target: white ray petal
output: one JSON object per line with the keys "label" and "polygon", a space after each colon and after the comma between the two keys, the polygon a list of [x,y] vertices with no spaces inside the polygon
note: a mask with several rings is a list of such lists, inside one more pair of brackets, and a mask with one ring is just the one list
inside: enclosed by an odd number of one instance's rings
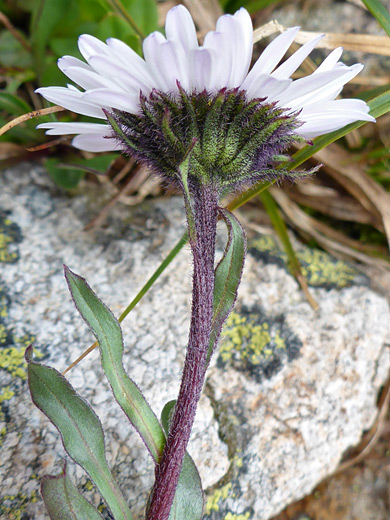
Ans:
{"label": "white ray petal", "polygon": [[241,84],[245,78],[248,72],[252,58],[253,50],[253,26],[251,18],[248,12],[245,8],[241,8],[233,15],[236,21],[238,36],[241,43],[240,55],[237,59],[237,71],[235,81],[237,86]]}
{"label": "white ray petal", "polygon": [[143,83],[140,79],[133,75],[119,64],[113,60],[110,56],[92,56],[89,61],[90,64],[98,74],[102,76],[104,75],[112,80],[112,84],[110,87],[113,91],[124,92],[138,95],[141,90],[146,94],[150,91],[150,88]]}
{"label": "white ray petal", "polygon": [[247,89],[249,85],[253,85],[261,74],[270,74],[278,64],[290,46],[294,39],[296,34],[299,30],[299,27],[295,27],[287,30],[272,41],[265,49],[249,72],[242,85],[242,89]]}
{"label": "white ray petal", "polygon": [[141,81],[151,89],[153,88],[153,82],[151,74],[150,74],[145,60],[138,55],[133,49],[123,42],[115,38],[108,38],[107,44],[113,54],[126,68],[134,77],[138,77]]}
{"label": "white ray petal", "polygon": [[323,118],[313,119],[304,123],[304,124],[295,131],[302,136],[309,139],[332,132],[341,128],[353,122],[360,120],[365,120],[364,118],[354,117],[347,118],[347,117],[344,118],[340,115],[332,117],[330,116],[326,118],[325,114]]}
{"label": "white ray petal", "polygon": [[211,52],[209,49],[201,48],[193,50],[190,54],[190,61],[191,87],[200,93],[205,89],[210,90],[210,84],[213,84],[213,62]]}
{"label": "white ray petal", "polygon": [[169,87],[168,86],[165,79],[165,72],[160,57],[160,46],[167,41],[163,35],[156,30],[143,40],[143,51],[148,70],[153,79],[155,88],[167,92]]}
{"label": "white ray petal", "polygon": [[317,114],[321,114],[331,112],[338,112],[342,113],[344,112],[347,117],[349,112],[353,112],[358,113],[363,116],[368,116],[363,120],[374,121],[376,120],[368,114],[369,110],[368,105],[364,101],[357,99],[338,99],[319,104],[312,105],[304,108],[301,113],[300,119],[304,119],[301,114],[308,115],[312,117]]}
{"label": "white ray petal", "polygon": [[46,99],[51,102],[59,105],[66,109],[70,110],[79,114],[95,117],[101,119],[105,119],[104,113],[100,107],[93,103],[83,99],[83,93],[75,89],[60,87],[43,87],[36,90],[36,92],[42,95]]}
{"label": "white ray petal", "polygon": [[343,47],[339,47],[335,49],[325,58],[325,59],[321,64],[313,73],[314,74],[325,72],[331,70],[335,67],[339,60],[341,56],[343,51]]}
{"label": "white ray petal", "polygon": [[238,87],[243,81],[248,70],[251,56],[251,53],[245,55],[245,53],[248,49],[244,47],[245,38],[243,36],[240,18],[230,15],[225,15],[220,17],[217,23],[216,32],[222,34],[224,38],[223,48],[225,57],[228,54],[230,63],[228,78],[225,85],[226,87],[231,88]]}
{"label": "white ray petal", "polygon": [[72,140],[72,144],[75,148],[91,152],[121,151],[122,148],[117,139],[110,137],[108,138],[101,135],[91,134],[82,134],[77,136]]}
{"label": "white ray petal", "polygon": [[106,124],[89,123],[75,122],[49,122],[40,124],[35,128],[47,130],[45,134],[50,135],[80,134],[88,133],[89,134],[94,134],[103,136],[107,136],[111,135],[112,131],[111,127]]}
{"label": "white ray petal", "polygon": [[139,102],[137,96],[124,93],[114,92],[109,89],[102,88],[86,91],[83,95],[83,99],[107,109],[116,109],[125,111],[131,113],[137,113],[139,110]]}
{"label": "white ray petal", "polygon": [[179,81],[184,90],[188,90],[190,86],[189,77],[189,55],[184,53],[183,49],[180,45],[176,45],[176,43],[168,40],[160,45],[159,49],[160,63],[160,67],[163,71],[164,76],[164,80],[168,88],[168,92],[178,92],[177,81]]}
{"label": "white ray petal", "polygon": [[252,55],[253,47],[253,26],[251,18],[248,12],[245,8],[240,8],[234,15],[234,17],[240,25],[240,31],[242,35],[243,41],[243,46],[245,50],[244,55],[248,59],[247,53],[249,56],[249,62],[248,67],[249,67]]}
{"label": "white ray petal", "polygon": [[232,67],[232,55],[229,51],[229,39],[226,34],[219,32],[212,31],[207,34],[204,40],[203,48],[209,51],[212,58],[212,62],[213,82],[209,81],[208,83],[208,87],[211,91],[220,89],[224,87],[228,86],[229,79]]}
{"label": "white ray petal", "polygon": [[296,132],[308,138],[312,138],[338,129],[350,123],[357,121],[366,121],[375,122],[375,120],[368,112],[368,106],[363,101],[354,99],[342,99],[331,101],[317,105],[304,108],[300,114],[299,119],[305,122]]}
{"label": "white ray petal", "polygon": [[57,63],[59,68],[63,71],[63,68],[72,67],[77,67],[81,68],[85,70],[92,70],[90,66],[88,64],[81,60],[75,57],[66,55],[58,59]]}
{"label": "white ray petal", "polygon": [[325,36],[321,35],[307,42],[303,45],[292,55],[283,63],[273,71],[271,75],[278,79],[284,79],[288,78],[293,74],[312,51],[316,46],[319,41]]}
{"label": "white ray petal", "polygon": [[79,37],[78,42],[78,46],[80,51],[84,58],[88,61],[91,56],[103,54],[104,55],[109,55],[109,51],[107,45],[103,42],[97,38],[88,34],[84,34]]}
{"label": "white ray petal", "polygon": [[80,91],[80,89],[75,86],[71,84],[67,84],[66,87],[73,92],[82,93],[82,91]]}
{"label": "white ray petal", "polygon": [[278,100],[280,95],[289,87],[293,80],[289,79],[279,80],[267,74],[263,74],[258,77],[256,84],[252,85],[246,92],[249,99],[256,98],[267,98],[267,102],[273,102]]}
{"label": "white ray petal", "polygon": [[344,85],[359,73],[362,67],[359,63],[350,67],[343,68],[308,76],[294,81],[288,89],[280,96],[278,104],[287,108],[296,109],[329,99],[329,94],[334,92]]}
{"label": "white ray petal", "polygon": [[68,66],[61,62],[62,59],[58,60],[58,65],[61,71],[70,79],[81,87],[86,90],[91,89],[102,87],[108,87],[114,89],[119,89],[119,86],[115,85],[115,83],[107,78],[95,72],[92,68],[91,69],[88,65],[88,69],[77,66]]}
{"label": "white ray petal", "polygon": [[192,50],[198,48],[198,44],[195,26],[190,13],[183,5],[178,5],[169,10],[167,14],[165,28],[165,33],[168,40],[179,42],[184,52],[188,53]]}

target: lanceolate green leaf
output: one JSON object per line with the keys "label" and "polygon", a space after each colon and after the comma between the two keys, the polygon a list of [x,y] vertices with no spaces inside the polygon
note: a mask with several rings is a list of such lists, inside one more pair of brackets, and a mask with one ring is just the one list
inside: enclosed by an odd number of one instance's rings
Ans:
{"label": "lanceolate green leaf", "polygon": [[112,388],[115,398],[133,425],[140,434],[155,462],[159,462],[165,443],[165,436],[158,420],[136,384],[127,376],[122,365],[123,345],[122,333],[118,322],[110,311],[97,297],[83,278],[65,268],[65,275],[73,298],[77,308],[84,319],[92,330],[98,341],[100,349],[103,368]]}
{"label": "lanceolate green leaf", "polygon": [[387,34],[390,36],[390,14],[388,8],[379,0],[363,0],[363,2],[372,14],[377,20],[379,24],[383,27]]}
{"label": "lanceolate green leaf", "polygon": [[[203,511],[204,497],[200,477],[194,462],[190,456],[186,453],[184,458],[177,489],[169,518],[169,520],[200,520],[203,516]],[[175,401],[170,401],[164,407],[161,416],[161,421],[166,434],[168,434],[171,422],[172,412],[175,405]]]}
{"label": "lanceolate green leaf", "polygon": [[[96,296],[83,278],[65,268],[66,277],[72,296],[79,311],[94,333],[99,343],[104,370],[111,385],[116,399],[143,439],[155,462],[159,462],[165,443],[165,434],[159,422],[138,388],[125,372],[122,364],[123,346],[122,335],[119,324],[110,311]],[[175,498],[175,513],[169,520],[200,520],[202,516],[203,504],[203,493],[201,487],[200,479],[192,459],[186,454]]]}
{"label": "lanceolate green leaf", "polygon": [[109,469],[105,456],[103,431],[99,419],[85,400],[80,397],[69,383],[59,372],[52,368],[32,361],[32,346],[26,350],[26,359],[28,363],[28,381],[33,402],[47,416],[60,432],[65,450],[74,461],[84,468],[96,485],[116,520],[132,520],[132,515]]}
{"label": "lanceolate green leaf", "polygon": [[66,463],[64,466],[63,473],[57,476],[43,476],[41,484],[41,492],[48,514],[52,520],[102,520],[102,516],[98,512],[93,505],[88,502],[79,492],[66,473]]}
{"label": "lanceolate green leaf", "polygon": [[241,277],[244,263],[246,248],[246,240],[244,231],[241,225],[234,215],[226,209],[221,208],[220,211],[221,216],[225,222],[228,230],[228,241],[222,258],[218,264],[215,270],[214,301],[212,332],[210,343],[210,354],[214,348],[224,322],[230,313],[236,300],[238,287]]}

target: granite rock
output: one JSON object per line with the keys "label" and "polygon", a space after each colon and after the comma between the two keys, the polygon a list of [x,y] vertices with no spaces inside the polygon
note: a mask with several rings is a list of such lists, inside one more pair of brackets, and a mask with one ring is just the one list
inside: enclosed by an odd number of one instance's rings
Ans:
{"label": "granite rock", "polygon": [[[350,266],[319,252],[303,248],[301,254],[320,311],[313,311],[286,268],[283,256],[271,236],[257,236],[251,241],[237,306],[225,329],[224,338],[212,364],[197,416],[189,449],[199,469],[207,493],[206,520],[267,520],[287,504],[305,495],[322,479],[334,471],[346,449],[358,443],[363,431],[375,421],[377,393],[389,373],[390,314],[387,299],[370,289],[369,281]],[[101,187],[84,184],[72,195],[57,190],[41,168],[27,164],[3,172],[0,182],[0,373],[2,388],[0,396],[0,456],[1,518],[47,519],[39,494],[39,476],[60,471],[60,460],[66,456],[55,429],[31,403],[25,379],[24,348],[32,341],[38,360],[62,370],[94,340],[71,302],[63,277],[62,263],[83,276],[112,310],[118,316],[175,243],[185,227],[181,200],[176,198],[151,201],[131,209],[118,205],[103,228],[85,233],[84,227],[106,200]],[[125,366],[157,413],[177,394],[188,332],[190,304],[191,260],[187,249],[175,259],[149,293],[123,323],[125,342]],[[153,481],[153,466],[142,443],[113,401],[96,352],[71,371],[69,381],[92,405],[102,421],[106,434],[107,457],[137,519],[141,518],[147,492]],[[100,499],[81,470],[70,463],[70,472],[90,500],[98,506]]]}

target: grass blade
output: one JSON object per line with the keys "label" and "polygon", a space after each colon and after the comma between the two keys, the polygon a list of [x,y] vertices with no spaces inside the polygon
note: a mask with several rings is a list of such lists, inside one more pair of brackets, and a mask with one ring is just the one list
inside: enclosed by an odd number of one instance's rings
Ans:
{"label": "grass blade", "polygon": [[289,238],[286,225],[272,196],[267,190],[260,195],[260,198],[271,220],[273,226],[282,244],[288,259],[288,266],[292,275],[294,276],[301,287],[312,308],[316,310],[318,309],[318,304],[314,299],[310,292],[305,278],[302,272],[299,260]]}
{"label": "grass blade", "polygon": [[390,37],[390,15],[388,10],[384,4],[379,0],[362,0],[364,4],[367,8],[372,14]]}

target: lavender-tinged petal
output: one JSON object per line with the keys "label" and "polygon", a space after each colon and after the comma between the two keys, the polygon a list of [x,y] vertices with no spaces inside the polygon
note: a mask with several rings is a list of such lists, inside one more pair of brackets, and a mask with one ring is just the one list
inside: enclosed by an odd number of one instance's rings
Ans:
{"label": "lavender-tinged petal", "polygon": [[[214,47],[222,55],[229,56],[229,61],[231,64],[227,70],[228,74],[225,86],[229,88],[234,88],[239,86],[243,81],[248,70],[248,55],[244,55],[243,40],[240,22],[233,15],[226,15],[219,18],[216,28],[216,34],[221,34],[223,38],[223,43],[220,49]],[[205,46],[207,45],[205,40]]]}
{"label": "lavender-tinged petal", "polygon": [[208,33],[204,40],[204,48],[213,50],[217,57],[214,67],[217,67],[217,74],[218,82],[212,86],[216,89],[225,87],[232,88],[238,87],[243,81],[248,71],[251,60],[253,47],[253,27],[249,13],[242,8],[233,15],[225,15],[219,18],[216,25],[216,30]]}
{"label": "lavender-tinged petal", "polygon": [[343,47],[339,47],[335,49],[325,58],[325,59],[321,64],[313,73],[314,74],[315,74],[328,71],[334,69],[338,63],[343,51]]}
{"label": "lavender-tinged petal", "polygon": [[72,146],[78,149],[90,152],[98,152],[117,151],[121,151],[121,146],[115,138],[110,137],[108,138],[101,135],[91,134],[82,134],[75,137],[72,141]]}
{"label": "lavender-tinged petal", "polygon": [[213,84],[213,63],[211,51],[202,47],[191,52],[189,57],[190,61],[191,87],[199,93],[205,89],[209,90],[209,84]]}
{"label": "lavender-tinged petal", "polygon": [[297,132],[307,138],[312,138],[341,128],[350,123],[357,121],[364,121],[375,122],[375,119],[368,113],[369,109],[368,105],[363,100],[349,99],[343,99],[326,102],[320,105],[312,106],[303,109],[299,117],[304,122],[302,126],[298,128]]}
{"label": "lavender-tinged petal", "polygon": [[198,44],[195,26],[190,13],[183,5],[178,5],[169,10],[167,14],[165,28],[165,33],[168,40],[179,42],[184,52],[187,53],[192,50],[198,48]]}
{"label": "lavender-tinged petal", "polygon": [[243,83],[242,88],[246,89],[247,85],[255,83],[258,77],[263,74],[270,74],[278,64],[290,46],[294,39],[296,34],[299,30],[299,27],[295,27],[285,31],[271,42],[262,53],[252,68]]}
{"label": "lavender-tinged petal", "polygon": [[161,54],[160,49],[161,45],[167,41],[163,35],[157,31],[150,34],[143,42],[143,51],[149,72],[153,78],[155,88],[168,93],[169,88],[165,78],[164,64],[161,61]]}
{"label": "lavender-tinged petal", "polygon": [[62,61],[62,57],[58,61],[58,66],[63,73],[71,80],[77,84],[85,90],[103,87],[107,87],[115,90],[119,88],[115,83],[106,77],[101,75],[97,73],[91,68],[86,69],[78,66],[70,66]]}
{"label": "lavender-tinged petal", "polygon": [[63,71],[63,68],[72,67],[78,67],[85,70],[92,70],[92,68],[88,64],[81,60],[75,57],[66,55],[58,59],[57,64],[61,71]]}
{"label": "lavender-tinged petal", "polygon": [[108,87],[115,92],[116,91],[134,94],[138,96],[139,91],[142,90],[147,95],[150,91],[150,87],[144,84],[141,79],[134,75],[129,71],[122,67],[110,57],[104,56],[92,56],[89,61],[90,65],[101,75],[112,79],[112,85]]}
{"label": "lavender-tinged petal", "polygon": [[[329,101],[320,105],[314,105],[306,107],[302,110],[302,114],[315,114],[323,112],[326,113],[329,111],[341,111],[339,112],[350,111],[359,112],[363,114],[368,114],[369,110],[369,106],[362,100],[358,99],[339,99],[337,100]],[[368,116],[374,121],[375,120],[372,116]]]}
{"label": "lavender-tinged petal", "polygon": [[85,60],[89,61],[90,57],[94,55],[99,55],[101,54],[106,55],[110,55],[109,50],[106,44],[97,38],[88,34],[84,34],[79,37],[78,42],[78,46],[81,53]]}
{"label": "lavender-tinged petal", "polygon": [[77,134],[86,134],[84,133],[100,135],[102,136],[109,135],[113,132],[112,131],[110,126],[105,124],[73,122],[49,122],[40,124],[35,128],[40,129],[45,129],[47,135],[54,135]]}
{"label": "lavender-tinged petal", "polygon": [[185,54],[181,46],[172,41],[166,41],[160,45],[159,49],[160,59],[160,65],[163,69],[165,82],[168,87],[168,92],[177,92],[178,90],[177,81],[179,81],[183,89],[187,91],[190,86],[189,81],[189,56]]}
{"label": "lavender-tinged petal", "polygon": [[291,56],[283,63],[272,72],[272,76],[278,79],[282,79],[289,78],[298,68],[309,55],[316,46],[319,41],[323,38],[323,34],[307,42],[303,45]]}
{"label": "lavender-tinged petal", "polygon": [[131,48],[123,42],[115,38],[109,38],[106,42],[114,57],[116,57],[129,73],[135,77],[139,78],[142,83],[148,86],[150,90],[153,88],[153,82],[151,74],[149,72],[146,62]]}
{"label": "lavender-tinged petal", "polygon": [[351,67],[339,69],[308,76],[294,81],[291,85],[281,96],[279,100],[279,106],[284,106],[293,109],[297,109],[328,99],[329,94],[334,92],[344,85],[359,73],[363,65],[357,64]]}
{"label": "lavender-tinged petal", "polygon": [[237,21],[239,25],[239,30],[241,34],[243,50],[241,60],[242,58],[242,65],[244,71],[245,69],[245,74],[247,73],[251,62],[253,50],[253,26],[251,18],[247,10],[241,7],[234,15],[234,17]]}
{"label": "lavender-tinged petal", "polygon": [[325,117],[317,120],[309,121],[296,130],[296,133],[307,139],[312,139],[319,136],[332,132],[344,127],[350,123],[357,121],[360,118],[348,118],[326,119]]}
{"label": "lavender-tinged petal", "polygon": [[228,51],[229,39],[227,35],[222,33],[213,31],[208,33],[205,38],[203,48],[209,51],[212,58],[213,81],[209,80],[206,86],[211,92],[227,86],[232,68],[232,54]]}
{"label": "lavender-tinged petal", "polygon": [[281,80],[275,78],[267,74],[263,74],[258,77],[256,84],[250,85],[247,89],[247,95],[249,99],[256,98],[266,98],[270,102],[277,101],[282,93],[291,85],[292,81],[291,79],[287,79]]}
{"label": "lavender-tinged petal", "polygon": [[114,92],[110,89],[101,88],[88,91],[83,94],[83,99],[107,109],[112,108],[125,111],[131,113],[135,113],[139,111],[139,101],[138,103],[139,96],[133,96],[123,93]]}
{"label": "lavender-tinged petal", "polygon": [[340,99],[323,103],[320,105],[312,105],[302,109],[299,118],[305,122],[309,122],[319,120],[322,118],[329,119],[334,119],[338,118],[342,119],[359,120],[363,120],[373,122],[375,122],[375,118],[369,114],[369,107],[364,101],[356,99]]}
{"label": "lavender-tinged petal", "polygon": [[83,98],[83,93],[74,88],[56,87],[43,87],[36,90],[36,92],[42,95],[46,99],[51,102],[59,105],[64,108],[79,114],[93,117],[101,119],[105,119],[105,115],[101,108],[95,104],[84,99]]}

